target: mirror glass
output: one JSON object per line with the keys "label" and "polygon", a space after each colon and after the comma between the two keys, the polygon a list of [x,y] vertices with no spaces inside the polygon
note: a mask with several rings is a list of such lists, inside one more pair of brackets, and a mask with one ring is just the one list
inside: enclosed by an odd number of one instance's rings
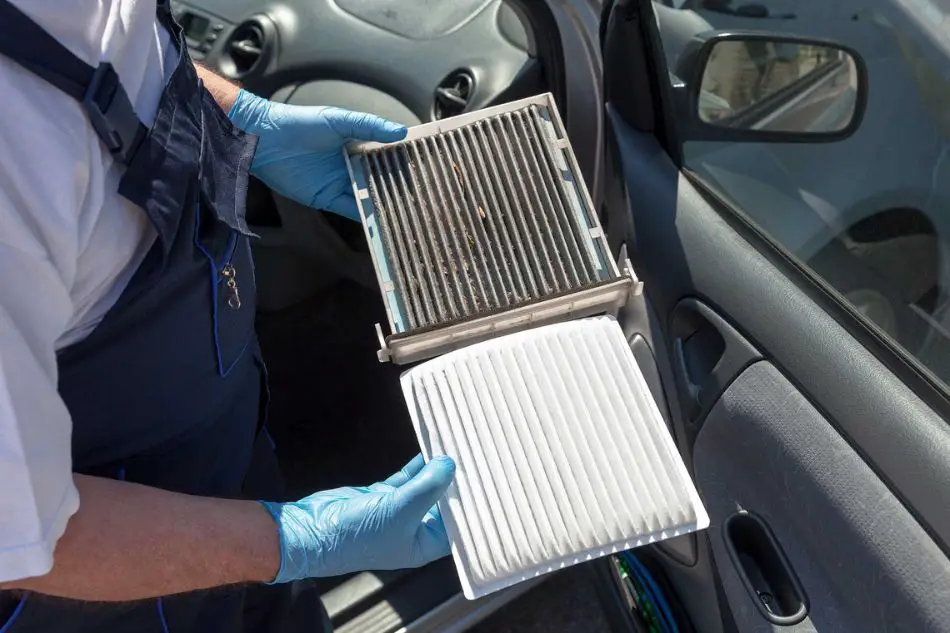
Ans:
{"label": "mirror glass", "polygon": [[736,129],[813,134],[827,134],[841,131],[848,127],[854,117],[859,97],[859,75],[854,59],[846,51],[828,46],[784,41],[730,39],[717,42],[713,47],[704,69],[698,105],[699,119],[712,125]]}

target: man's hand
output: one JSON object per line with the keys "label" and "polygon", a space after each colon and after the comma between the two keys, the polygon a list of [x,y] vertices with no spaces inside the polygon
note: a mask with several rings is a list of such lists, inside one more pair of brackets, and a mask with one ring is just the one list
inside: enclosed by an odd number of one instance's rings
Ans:
{"label": "man's hand", "polygon": [[370,114],[354,112],[332,107],[307,107],[270,102],[241,89],[228,116],[241,129],[259,136],[260,140],[250,172],[278,193],[311,207],[325,209],[355,220],[360,220],[342,152],[343,145],[352,140],[394,142],[406,137],[406,127]]}
{"label": "man's hand", "polygon": [[274,584],[308,577],[331,576],[362,570],[387,570],[418,567],[449,554],[449,542],[436,502],[444,495],[454,476],[456,466],[449,457],[438,457],[426,465],[420,454],[400,471],[383,482],[364,488],[341,488],[317,493],[295,503],[263,503],[277,523],[280,534],[281,563]]}

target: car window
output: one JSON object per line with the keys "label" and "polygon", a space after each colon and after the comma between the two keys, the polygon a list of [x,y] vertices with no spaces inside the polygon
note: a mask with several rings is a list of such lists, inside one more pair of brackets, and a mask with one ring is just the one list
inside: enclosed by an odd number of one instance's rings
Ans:
{"label": "car window", "polygon": [[[852,47],[864,59],[870,88],[863,123],[853,135],[840,141],[819,143],[686,142],[683,147],[685,166],[798,259],[836,288],[858,311],[931,369],[943,382],[950,384],[950,179],[950,9],[939,9],[927,0],[878,0],[869,10],[861,0],[686,0],[656,6],[661,35],[671,71],[677,68],[670,51],[682,52],[689,37],[710,30],[758,30],[824,38]],[[738,41],[733,49],[722,49],[745,69],[738,81],[702,81],[698,114],[707,122],[733,116],[754,101],[766,98],[783,73],[799,76],[829,62],[819,49],[757,51]],[[836,125],[832,112],[825,123]]]}

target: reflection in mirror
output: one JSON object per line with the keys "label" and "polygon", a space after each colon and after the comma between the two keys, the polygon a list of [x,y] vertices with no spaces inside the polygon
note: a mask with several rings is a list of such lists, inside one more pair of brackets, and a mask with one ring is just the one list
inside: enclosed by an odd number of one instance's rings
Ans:
{"label": "reflection in mirror", "polygon": [[708,124],[736,129],[813,134],[828,134],[842,131],[848,127],[856,112],[859,88],[857,67],[853,58],[847,52],[833,47],[785,41],[771,41],[762,39],[734,40],[718,41],[712,49],[703,74],[698,106],[700,119]]}

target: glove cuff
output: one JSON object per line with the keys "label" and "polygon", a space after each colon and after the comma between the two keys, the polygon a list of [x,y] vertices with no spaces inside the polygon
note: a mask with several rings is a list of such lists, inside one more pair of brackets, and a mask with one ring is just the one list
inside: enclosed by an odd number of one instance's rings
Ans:
{"label": "glove cuff", "polygon": [[266,112],[269,104],[268,100],[247,91],[241,88],[231,108],[228,113],[228,117],[238,128],[250,133],[256,133],[260,125],[260,121]]}
{"label": "glove cuff", "polygon": [[280,517],[282,504],[274,502],[262,501],[257,501],[268,513],[274,521],[279,537],[280,561],[279,569],[275,578],[264,584],[271,585],[281,584],[293,580],[293,578],[286,578],[288,557],[287,552],[287,545],[281,525]]}

